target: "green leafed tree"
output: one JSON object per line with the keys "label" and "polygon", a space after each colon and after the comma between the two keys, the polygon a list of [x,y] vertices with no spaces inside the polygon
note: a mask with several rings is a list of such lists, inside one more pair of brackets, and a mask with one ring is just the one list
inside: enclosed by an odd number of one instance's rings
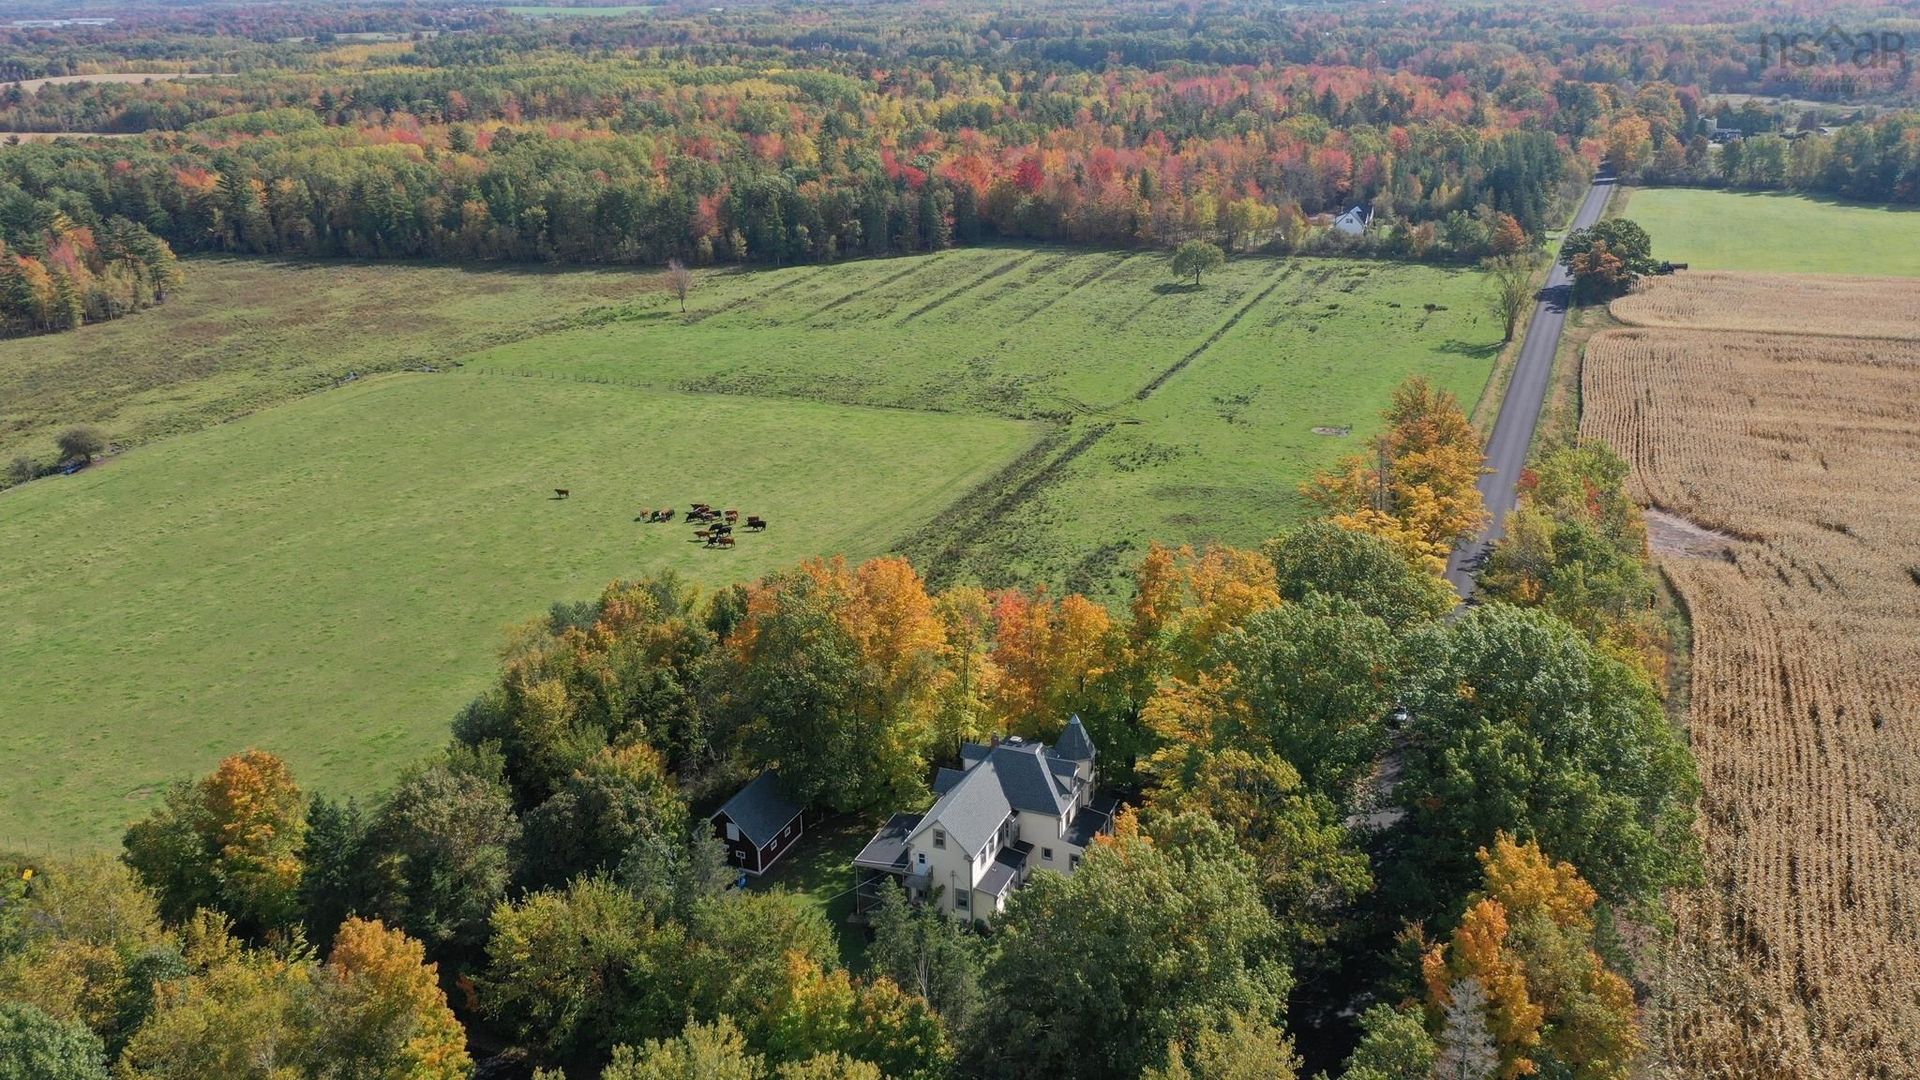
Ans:
{"label": "green leafed tree", "polygon": [[484,939],[494,904],[504,896],[513,871],[512,849],[520,840],[520,826],[514,814],[511,797],[495,766],[479,755],[453,752],[447,758],[407,772],[377,811],[367,842],[371,897],[368,910],[425,943],[431,953],[470,955]]}
{"label": "green leafed tree", "polygon": [[1181,279],[1191,277],[1195,286],[1199,286],[1203,274],[1219,268],[1225,264],[1225,254],[1217,245],[1201,240],[1190,240],[1178,245],[1171,259],[1171,270],[1175,277]]}
{"label": "green leafed tree", "polygon": [[925,998],[954,1030],[963,1030],[982,1005],[980,981],[985,961],[984,943],[959,922],[944,916],[932,905],[911,906],[902,890],[888,882],[871,919],[874,938],[868,954],[873,972],[891,977],[900,986]]}
{"label": "green leafed tree", "polygon": [[1593,645],[1573,627],[1542,611],[1491,603],[1428,633],[1415,647],[1409,747],[1396,797],[1406,809],[1406,852],[1394,889],[1410,911],[1435,912],[1466,893],[1477,879],[1476,850],[1492,845],[1501,831],[1532,841],[1579,867],[1603,898],[1615,904],[1654,900],[1662,889],[1696,879],[1699,860],[1691,826],[1698,783],[1690,755],[1669,723],[1658,694],[1640,671]]}
{"label": "green leafed tree", "polygon": [[1360,1015],[1361,1039],[1347,1061],[1340,1080],[1431,1080],[1438,1048],[1417,1011],[1396,1009],[1379,1003]]}
{"label": "green leafed tree", "polygon": [[107,1080],[106,1053],[100,1038],[82,1024],[58,1021],[32,1005],[0,1001],[0,1080]]}
{"label": "green leafed tree", "polygon": [[998,952],[986,971],[989,996],[996,1004],[995,1022],[980,1031],[972,1057],[987,1075],[1003,1077],[1130,1077],[1168,1064],[1168,1046],[1207,1030],[1230,1030],[1235,1017],[1279,1018],[1292,980],[1277,951],[1282,932],[1264,907],[1251,859],[1221,825],[1191,814],[1163,824],[1151,840],[1126,821],[1113,842],[1090,849],[1071,877],[1042,871],[1014,896],[997,928]]}

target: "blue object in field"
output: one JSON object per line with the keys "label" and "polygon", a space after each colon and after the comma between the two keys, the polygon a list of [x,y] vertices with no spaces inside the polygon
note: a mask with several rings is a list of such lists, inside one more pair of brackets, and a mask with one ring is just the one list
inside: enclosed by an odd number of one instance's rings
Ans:
{"label": "blue object in field", "polygon": [[744,889],[748,883],[749,875],[743,870],[738,874],[733,887],[740,889]]}
{"label": "blue object in field", "polygon": [[84,462],[72,462],[62,468],[61,471],[63,475],[71,475],[86,467]]}

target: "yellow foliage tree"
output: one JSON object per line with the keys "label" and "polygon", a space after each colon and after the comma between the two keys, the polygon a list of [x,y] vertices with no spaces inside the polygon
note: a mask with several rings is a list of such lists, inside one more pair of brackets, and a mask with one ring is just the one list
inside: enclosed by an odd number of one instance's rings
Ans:
{"label": "yellow foliage tree", "polygon": [[1387,428],[1371,440],[1371,453],[1353,455],[1301,487],[1302,494],[1323,507],[1341,526],[1378,535],[1439,573],[1451,548],[1486,524],[1487,512],[1477,486],[1482,466],[1481,442],[1455,397],[1416,377],[1398,387],[1384,416]]}
{"label": "yellow foliage tree", "polygon": [[1641,1050],[1631,986],[1608,968],[1594,947],[1592,910],[1598,896],[1570,863],[1553,861],[1533,842],[1520,843],[1502,832],[1491,849],[1478,851],[1486,882],[1447,943],[1430,948],[1421,961],[1431,1007],[1438,1013],[1450,1002],[1450,989],[1462,979],[1476,979],[1488,1000],[1489,1024],[1499,1047],[1503,1078],[1534,1074],[1537,1057],[1549,1057],[1578,1080],[1621,1080]]}

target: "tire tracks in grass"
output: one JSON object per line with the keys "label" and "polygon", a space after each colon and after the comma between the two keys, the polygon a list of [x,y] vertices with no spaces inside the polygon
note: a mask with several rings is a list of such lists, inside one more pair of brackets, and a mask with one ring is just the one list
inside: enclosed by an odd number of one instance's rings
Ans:
{"label": "tire tracks in grass", "polygon": [[903,326],[980,286],[998,277],[1017,269],[1039,257],[1039,252],[1030,252],[1008,260],[990,269],[971,280],[935,298],[896,321],[895,326]]}
{"label": "tire tracks in grass", "polygon": [[[1023,504],[1054,483],[1074,461],[1106,436],[1117,424],[1106,422],[1097,424],[1069,443],[1072,426],[1062,424],[1045,434],[1009,464],[962,496],[928,523],[896,544],[899,551],[925,570],[929,584],[941,589],[955,582],[961,569],[971,567],[973,558],[997,528]],[[991,584],[1013,584],[993,581],[991,574],[980,575]]]}
{"label": "tire tracks in grass", "polygon": [[925,256],[908,256],[910,266],[887,276],[869,286],[854,289],[800,318],[798,322],[807,323],[861,297],[888,287],[937,263],[940,253]]}
{"label": "tire tracks in grass", "polygon": [[790,279],[762,292],[746,294],[710,310],[691,314],[684,320],[690,325],[702,322],[709,318],[728,313],[750,304],[767,301],[804,282],[812,279],[814,275],[810,273],[795,272]]}
{"label": "tire tracks in grass", "polygon": [[1113,274],[1125,266],[1135,257],[1135,253],[1124,253],[1113,263],[1070,285],[1065,292],[1016,319],[1011,325],[1018,326],[1039,315],[1050,310],[1056,305],[1069,299],[1082,290],[1091,286]]}
{"label": "tire tracks in grass", "polygon": [[1244,317],[1279,288],[1291,276],[1283,270],[1249,301],[1237,308],[1231,316],[1199,345],[1169,367],[1156,375],[1133,395],[1134,401],[1145,401],[1237,326]]}
{"label": "tire tracks in grass", "polygon": [[[1059,481],[1073,463],[1123,423],[1138,422],[1116,414],[1123,403],[1145,401],[1232,331],[1241,321],[1294,276],[1291,267],[1283,266],[1262,289],[1240,306],[1204,340],[1122,402],[1098,410],[1081,404],[1087,415],[1101,417],[1083,434],[1060,450],[1073,427],[1065,424],[1041,439],[1007,467],[971,491],[900,545],[903,553],[928,570],[929,583],[939,588],[951,583],[958,569],[972,565],[973,554],[1026,504]],[[993,277],[1013,267],[997,267]],[[1091,277],[1084,284],[1097,280],[1102,274]],[[991,581],[990,572],[979,576]]]}

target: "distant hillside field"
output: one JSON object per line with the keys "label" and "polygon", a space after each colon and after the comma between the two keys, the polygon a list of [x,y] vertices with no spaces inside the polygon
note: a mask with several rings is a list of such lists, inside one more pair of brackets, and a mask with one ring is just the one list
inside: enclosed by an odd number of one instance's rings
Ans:
{"label": "distant hillside field", "polygon": [[0,463],[22,454],[51,461],[57,432],[76,423],[97,424],[120,446],[190,432],[359,375],[409,368],[446,366],[476,349],[602,317],[643,293],[652,275],[635,270],[563,271],[196,257],[182,261],[187,281],[162,307],[58,335],[0,340]]}
{"label": "distant hillside field", "polygon": [[1654,255],[1702,269],[1920,277],[1920,209],[1890,208],[1780,193],[1757,193],[1674,188],[1647,188],[1634,190],[1621,214],[1641,224],[1652,235]]}
{"label": "distant hillside field", "polygon": [[[712,586],[747,579],[813,554],[908,553],[936,582],[1043,583],[1116,599],[1149,541],[1255,544],[1304,514],[1298,484],[1362,442],[1398,381],[1425,374],[1472,404],[1486,383],[1500,335],[1484,279],[1475,271],[1334,259],[1235,259],[1195,289],[1169,281],[1164,255],[985,247],[918,257],[777,270],[702,272],[684,315],[638,271],[565,274],[223,262],[190,266],[199,281],[161,311],[0,348],[0,381],[30,364],[85,380],[85,392],[33,378],[41,433],[72,408],[140,432],[182,431],[70,477],[49,477],[0,494],[0,758],[0,840],[106,845],[167,779],[206,771],[220,756],[256,744],[286,755],[305,783],[340,794],[379,790],[397,765],[442,742],[455,711],[486,685],[508,627],[620,577],[673,569]],[[769,517],[773,527],[724,552],[700,548],[687,526],[636,523],[637,512],[699,499]],[[227,410],[280,399],[344,370],[374,370],[411,357],[443,371],[357,380],[206,429]]]}

